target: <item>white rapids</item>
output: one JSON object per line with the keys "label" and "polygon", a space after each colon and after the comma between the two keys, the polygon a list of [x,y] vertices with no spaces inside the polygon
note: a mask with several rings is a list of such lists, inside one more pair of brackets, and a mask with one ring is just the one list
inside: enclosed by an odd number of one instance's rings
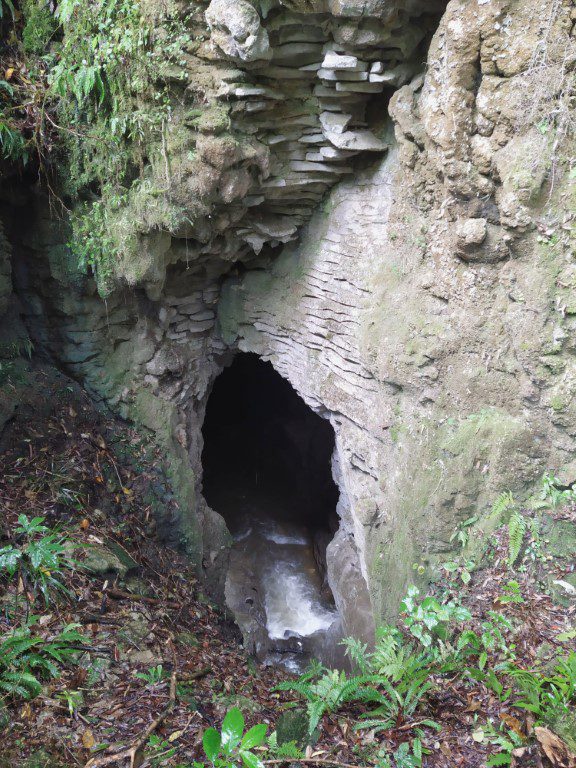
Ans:
{"label": "white rapids", "polygon": [[[326,595],[314,556],[313,541],[310,533],[305,527],[253,515],[249,515],[235,534],[231,560],[231,573],[238,582],[244,582],[245,587],[254,587],[265,613],[265,628],[270,641],[285,641],[293,638],[297,645],[299,638],[306,638],[319,632],[328,630],[338,618],[336,608]],[[280,663],[290,663],[290,657]],[[244,594],[253,594],[247,589]]]}

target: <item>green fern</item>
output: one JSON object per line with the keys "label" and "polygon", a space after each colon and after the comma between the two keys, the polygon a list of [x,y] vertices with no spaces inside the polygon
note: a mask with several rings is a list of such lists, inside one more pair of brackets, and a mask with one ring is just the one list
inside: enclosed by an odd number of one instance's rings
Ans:
{"label": "green fern", "polygon": [[513,512],[508,523],[508,565],[511,569],[516,562],[520,554],[527,527],[526,519],[518,512]]}
{"label": "green fern", "polygon": [[59,677],[62,666],[74,660],[78,643],[86,644],[86,638],[76,630],[79,625],[73,624],[68,626],[60,633],[49,641],[31,634],[32,619],[30,623],[14,630],[11,634],[0,638],[0,690],[7,696],[29,699],[38,695],[42,689],[42,681]]}
{"label": "green fern", "polygon": [[499,517],[508,511],[515,506],[515,501],[512,492],[508,491],[504,492],[497,498],[492,507],[492,513],[495,517]]}
{"label": "green fern", "polygon": [[366,674],[372,670],[372,655],[368,653],[368,646],[356,638],[352,637],[348,637],[343,640],[341,644],[346,648],[346,654],[350,659],[353,667],[359,670],[361,674]]}

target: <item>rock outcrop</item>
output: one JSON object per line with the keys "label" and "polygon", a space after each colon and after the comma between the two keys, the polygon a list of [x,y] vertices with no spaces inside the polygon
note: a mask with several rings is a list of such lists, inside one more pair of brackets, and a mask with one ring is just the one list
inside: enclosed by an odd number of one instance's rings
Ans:
{"label": "rock outcrop", "polygon": [[[118,412],[154,430],[165,450],[180,500],[180,518],[169,523],[185,531],[190,550],[222,591],[228,541],[224,523],[202,499],[201,426],[211,384],[238,349],[269,359],[314,410],[330,420],[337,437],[333,471],[341,490],[339,533],[327,549],[328,577],[347,630],[369,636],[374,616],[391,616],[417,565],[428,579],[452,549],[451,536],[460,521],[484,514],[503,489],[524,495],[548,467],[572,482],[576,478],[574,388],[574,175],[567,159],[572,144],[576,7],[573,1],[452,0],[448,3],[372,0],[212,0],[195,19],[205,36],[182,73],[187,101],[175,109],[165,146],[171,162],[169,193],[187,213],[171,231],[141,230],[138,261],[117,261],[124,284],[102,302],[92,281],[73,272],[63,233],[42,201],[35,201],[34,227],[12,227],[15,281],[33,341]],[[353,583],[368,589],[370,608],[342,585]]]}

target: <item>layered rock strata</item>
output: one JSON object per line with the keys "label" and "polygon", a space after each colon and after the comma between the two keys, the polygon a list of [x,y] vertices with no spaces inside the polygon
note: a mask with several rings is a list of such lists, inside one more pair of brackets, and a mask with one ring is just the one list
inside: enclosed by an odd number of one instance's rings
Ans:
{"label": "layered rock strata", "polygon": [[[270,360],[313,409],[331,421],[336,434],[334,475],[341,490],[340,530],[328,548],[328,577],[348,632],[369,635],[374,617],[392,616],[405,587],[421,570],[427,579],[452,550],[451,537],[460,522],[474,515],[487,516],[492,501],[504,489],[525,495],[546,469],[554,468],[570,483],[576,478],[574,390],[574,179],[569,166],[576,8],[572,0],[547,0],[536,8],[527,0],[450,0],[433,39],[425,74],[415,74],[436,7],[428,3],[337,0],[252,3],[240,1],[204,4],[206,39],[195,52],[196,80],[186,87],[199,111],[186,135],[195,142],[195,160],[171,176],[172,194],[189,206],[190,224],[180,232],[143,232],[141,261],[123,267],[130,286],[101,301],[92,281],[72,276],[64,237],[40,203],[36,204],[36,224],[23,239],[12,227],[15,279],[34,341],[120,413],[153,429],[164,446],[180,501],[180,517],[168,525],[187,532],[189,548],[222,591],[228,538],[223,521],[202,501],[201,428],[206,401],[214,379],[239,348]],[[387,129],[387,90],[401,85],[392,99]],[[369,607],[358,596],[363,588]]]}

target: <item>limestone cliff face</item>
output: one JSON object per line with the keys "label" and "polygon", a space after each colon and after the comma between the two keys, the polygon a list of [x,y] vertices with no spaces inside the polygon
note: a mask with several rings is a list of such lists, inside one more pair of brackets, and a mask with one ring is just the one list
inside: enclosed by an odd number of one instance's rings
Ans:
{"label": "limestone cliff face", "polygon": [[15,280],[33,340],[113,408],[153,429],[165,447],[181,503],[180,529],[186,533],[191,551],[218,582],[225,570],[225,524],[202,500],[200,429],[211,384],[237,350],[252,351],[271,362],[313,409],[331,421],[336,434],[334,473],[341,490],[340,529],[328,550],[328,575],[349,630],[361,622],[354,606],[362,603],[343,584],[367,591],[374,616],[392,615],[417,563],[430,575],[452,546],[449,540],[459,521],[486,513],[501,490],[525,493],[546,469],[555,468],[570,482],[576,478],[574,388],[574,179],[569,167],[573,115],[576,6],[572,0],[474,0],[431,3],[412,0],[265,0],[203,3],[196,22],[206,37],[190,61],[186,97],[167,135],[167,192],[187,208],[187,223],[172,231],[141,230],[139,260],[117,264],[123,283],[104,303],[91,280],[71,276],[64,236],[40,200],[35,205],[35,227],[13,232]]}

